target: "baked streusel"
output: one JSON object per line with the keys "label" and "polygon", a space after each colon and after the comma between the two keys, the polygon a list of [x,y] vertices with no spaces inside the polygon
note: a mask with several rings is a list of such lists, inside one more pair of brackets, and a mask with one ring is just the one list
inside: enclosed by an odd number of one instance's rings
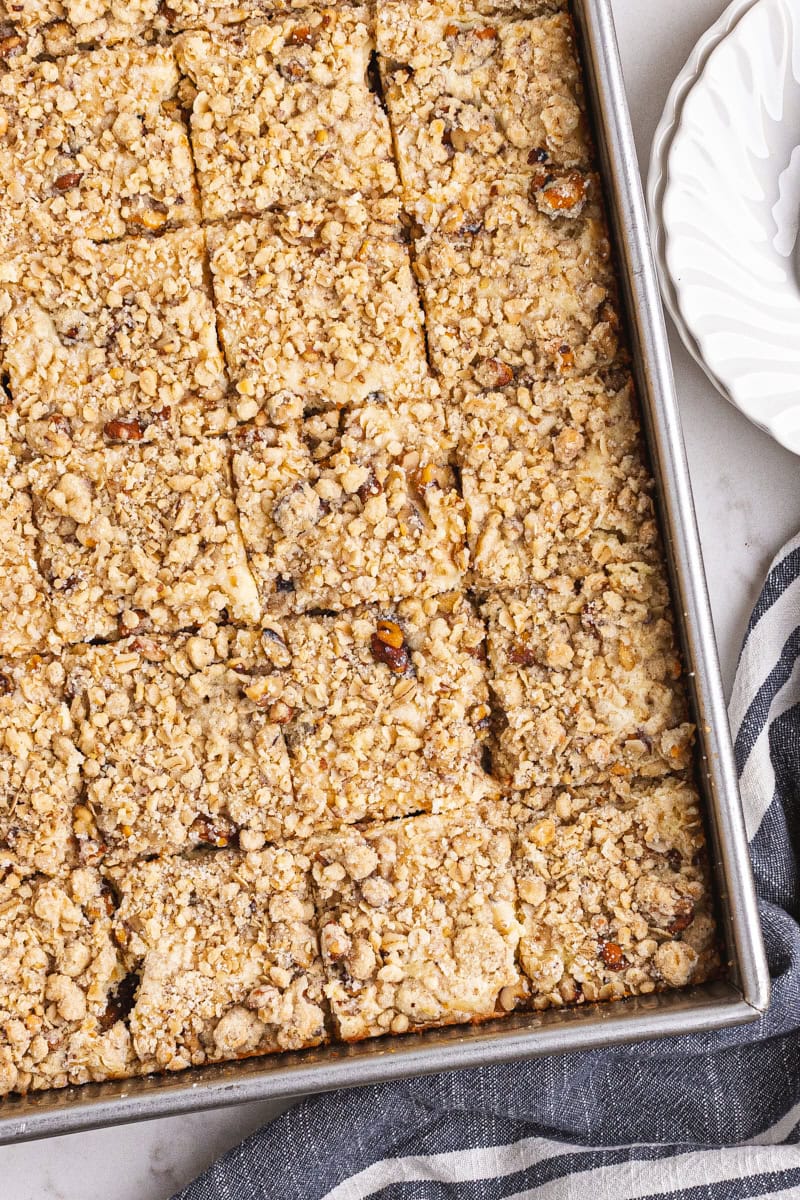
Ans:
{"label": "baked streusel", "polygon": [[693,738],[648,462],[618,305],[615,273],[567,0],[239,0],[0,0],[0,1036],[0,1093],[67,1086],[636,995],[706,981],[721,971],[698,792],[692,780]]}

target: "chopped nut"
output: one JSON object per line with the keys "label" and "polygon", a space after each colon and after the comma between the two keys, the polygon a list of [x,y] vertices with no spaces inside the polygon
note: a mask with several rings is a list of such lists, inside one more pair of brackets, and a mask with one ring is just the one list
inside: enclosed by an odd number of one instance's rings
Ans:
{"label": "chopped nut", "polygon": [[54,182],[54,187],[59,191],[64,192],[72,189],[78,187],[83,177],[83,172],[68,172],[56,178]]}
{"label": "chopped nut", "polygon": [[622,970],[627,964],[622,948],[617,942],[600,942],[600,948],[599,952],[604,964],[609,970],[616,971]]}
{"label": "chopped nut", "polygon": [[103,430],[105,436],[109,441],[118,442],[138,441],[142,439],[144,431],[140,422],[135,419],[113,419],[105,424]]}
{"label": "chopped nut", "polygon": [[403,634],[401,629],[395,622],[388,620],[381,620],[377,623],[376,632],[376,636],[387,645],[395,649],[399,649],[403,644]]}
{"label": "chopped nut", "polygon": [[168,221],[168,214],[154,209],[145,209],[130,214],[127,219],[129,224],[133,224],[151,232],[156,232],[164,228]]}
{"label": "chopped nut", "polygon": [[403,674],[409,669],[411,661],[409,652],[404,643],[402,631],[393,621],[380,621],[371,640],[371,648],[373,656],[377,662],[385,664],[396,674]]}
{"label": "chopped nut", "polygon": [[314,43],[315,37],[314,33],[310,26],[306,25],[293,27],[286,39],[287,44],[294,45],[309,45]]}

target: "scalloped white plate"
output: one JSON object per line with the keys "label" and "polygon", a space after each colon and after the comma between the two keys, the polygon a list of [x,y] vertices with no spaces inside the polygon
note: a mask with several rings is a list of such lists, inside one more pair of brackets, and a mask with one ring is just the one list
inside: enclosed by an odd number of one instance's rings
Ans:
{"label": "scalloped white plate", "polygon": [[674,86],[654,142],[648,189],[648,201],[666,302],[686,345],[724,396],[786,447],[800,454],[800,282],[797,259],[798,223],[800,219],[800,0],[736,0],[700,42]]}

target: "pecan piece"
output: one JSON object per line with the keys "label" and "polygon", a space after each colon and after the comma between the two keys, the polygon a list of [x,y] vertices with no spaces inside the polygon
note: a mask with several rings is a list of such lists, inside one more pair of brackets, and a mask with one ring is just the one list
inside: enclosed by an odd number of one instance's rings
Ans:
{"label": "pecan piece", "polygon": [[671,923],[667,926],[667,931],[670,935],[674,936],[683,932],[691,925],[694,920],[696,913],[694,903],[689,899],[684,897],[679,900],[675,907],[675,916]]}
{"label": "pecan piece", "polygon": [[12,679],[7,673],[0,672],[0,697],[8,695],[14,690],[14,684]]}
{"label": "pecan piece", "polygon": [[574,218],[578,217],[586,205],[590,188],[590,178],[579,170],[568,170],[542,167],[533,174],[530,189],[531,198],[541,212],[548,216]]}
{"label": "pecan piece", "polygon": [[301,25],[295,27],[289,34],[286,39],[286,44],[291,45],[309,45],[314,43],[315,35],[310,26],[306,25]]}
{"label": "pecan piece", "polygon": [[604,964],[609,970],[616,971],[624,969],[628,964],[621,946],[615,942],[607,941],[600,942],[600,956]]}
{"label": "pecan piece", "polygon": [[371,639],[371,649],[373,656],[377,662],[387,665],[394,674],[404,674],[410,666],[410,657],[408,649],[405,645],[402,630],[395,622],[388,620],[380,620],[377,624],[376,630]]}
{"label": "pecan piece", "polygon": [[20,34],[12,34],[0,39],[0,59],[5,59],[17,56],[23,52],[27,41]]}
{"label": "pecan piece", "polygon": [[73,171],[64,174],[56,178],[54,182],[54,187],[61,192],[65,192],[79,186],[83,177],[83,172]]}
{"label": "pecan piece", "polygon": [[476,371],[476,380],[484,387],[491,389],[501,389],[506,387],[514,381],[514,369],[504,362],[496,358],[483,359]]}
{"label": "pecan piece", "polygon": [[197,843],[221,849],[227,847],[236,836],[237,832],[236,826],[230,821],[221,816],[213,817],[204,815],[196,818],[189,830],[190,834]]}
{"label": "pecan piece", "polygon": [[103,427],[104,436],[110,441],[121,442],[140,441],[143,436],[143,427],[137,419],[117,419],[109,420]]}

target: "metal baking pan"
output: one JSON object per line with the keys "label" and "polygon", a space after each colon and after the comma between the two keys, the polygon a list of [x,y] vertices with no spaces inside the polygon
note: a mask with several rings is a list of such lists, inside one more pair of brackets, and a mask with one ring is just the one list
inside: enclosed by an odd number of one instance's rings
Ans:
{"label": "metal baking pan", "polygon": [[462,1027],[232,1063],[171,1075],[74,1087],[0,1101],[0,1144],[255,1100],[283,1097],[422,1074],[666,1036],[707,1031],[752,1021],[768,1006],[769,984],[712,625],[662,311],[650,247],[638,169],[609,0],[574,0],[573,7],[620,268],[621,281],[647,436],[660,499],[663,528],[698,735],[698,770],[704,795],[718,902],[728,961],[727,980],[692,989],[613,1003],[514,1016],[482,1026]]}

